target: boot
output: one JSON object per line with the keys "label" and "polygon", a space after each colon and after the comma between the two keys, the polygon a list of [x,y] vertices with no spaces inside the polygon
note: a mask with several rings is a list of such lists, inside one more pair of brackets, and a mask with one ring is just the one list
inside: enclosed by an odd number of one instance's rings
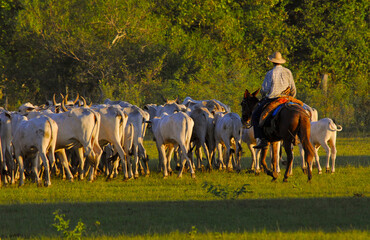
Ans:
{"label": "boot", "polygon": [[268,143],[266,139],[262,138],[258,138],[257,141],[257,145],[252,148],[259,149],[263,149],[267,147],[268,145]]}

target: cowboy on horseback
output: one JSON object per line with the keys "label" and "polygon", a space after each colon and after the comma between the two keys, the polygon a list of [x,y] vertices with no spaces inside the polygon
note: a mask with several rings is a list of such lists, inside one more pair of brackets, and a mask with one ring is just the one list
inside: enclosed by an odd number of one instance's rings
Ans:
{"label": "cowboy on horseback", "polygon": [[296,93],[296,89],[292,74],[290,70],[282,66],[286,61],[282,56],[280,52],[275,52],[267,58],[272,62],[274,66],[272,70],[268,71],[265,77],[260,91],[263,97],[254,110],[251,119],[254,130],[254,135],[257,140],[257,145],[253,148],[258,148],[260,149],[265,148],[269,145],[263,130],[263,126],[259,126],[260,118],[265,106],[266,106],[277,98],[287,96],[295,97]]}

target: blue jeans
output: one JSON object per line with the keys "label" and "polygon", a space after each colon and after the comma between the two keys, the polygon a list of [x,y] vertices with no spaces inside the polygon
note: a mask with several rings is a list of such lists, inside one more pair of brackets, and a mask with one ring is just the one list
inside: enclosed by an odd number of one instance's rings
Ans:
{"label": "blue jeans", "polygon": [[276,98],[271,99],[267,98],[263,98],[262,100],[258,102],[254,110],[253,111],[251,121],[253,127],[254,133],[254,137],[257,138],[264,138],[266,137],[264,133],[263,128],[259,126],[260,117],[263,111],[265,106],[276,99]]}

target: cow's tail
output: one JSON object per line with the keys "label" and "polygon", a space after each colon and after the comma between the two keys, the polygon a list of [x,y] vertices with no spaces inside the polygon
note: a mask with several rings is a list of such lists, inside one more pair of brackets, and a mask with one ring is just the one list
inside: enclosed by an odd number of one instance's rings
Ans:
{"label": "cow's tail", "polygon": [[[99,164],[100,159],[99,159],[102,153],[102,151],[101,148],[99,152],[95,152],[95,147],[94,142],[97,140],[94,138],[98,137],[97,134],[95,134],[98,130],[99,132],[99,118],[98,113],[91,109],[87,108],[86,108],[89,112],[93,114],[94,118],[94,124],[89,138],[87,144],[91,146],[91,152],[87,155],[90,155],[95,162],[96,166]],[[100,149],[100,146],[99,147]]]}
{"label": "cow's tail", "polygon": [[[56,140],[54,134],[53,123],[50,117],[46,116],[47,122],[49,123],[51,132],[50,135],[50,139],[47,150],[48,149],[53,149],[54,152],[55,150],[55,145],[53,148],[52,144],[55,144],[54,140]],[[50,164],[50,168],[54,165],[55,161],[55,157],[54,153],[47,155],[51,157],[48,157],[48,159]]]}
{"label": "cow's tail", "polygon": [[51,131],[49,145],[48,143],[48,148],[50,148],[53,141],[53,136],[54,138],[53,133],[53,125],[51,121],[50,117],[46,117],[48,123],[49,123]]}
{"label": "cow's tail", "polygon": [[[189,120],[190,121],[186,120],[185,129],[186,143],[185,141],[186,146],[184,147],[186,147],[186,151],[189,152],[190,148],[190,145],[191,137],[194,125],[193,118],[192,120],[189,116]],[[190,126],[191,125],[193,126]]]}
{"label": "cow's tail", "polygon": [[335,120],[333,119],[329,119],[329,123],[328,128],[330,131],[342,131],[342,129],[343,129],[341,125],[336,124]]}
{"label": "cow's tail", "polygon": [[99,125],[98,127],[98,121],[99,117],[96,112],[90,109],[88,109],[92,114],[93,112],[94,118],[94,124],[93,128],[91,132],[91,134],[89,138],[89,143],[91,143],[93,139],[94,135],[94,134],[98,129]]}

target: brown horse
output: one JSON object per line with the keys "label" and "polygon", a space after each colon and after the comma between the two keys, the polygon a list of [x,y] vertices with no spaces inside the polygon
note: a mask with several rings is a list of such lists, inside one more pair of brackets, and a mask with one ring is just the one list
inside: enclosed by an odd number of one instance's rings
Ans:
{"label": "brown horse", "polygon": [[[288,105],[284,105],[279,112],[269,130],[264,126],[264,130],[267,140],[271,144],[273,148],[272,171],[268,169],[265,161],[268,148],[262,149],[261,162],[266,173],[273,177],[274,182],[278,176],[276,169],[277,159],[277,142],[283,140],[283,144],[287,157],[287,166],[284,177],[284,182],[286,182],[290,172],[292,165],[293,158],[292,145],[295,141],[296,136],[297,134],[305,152],[305,157],[307,164],[308,181],[310,181],[312,177],[311,166],[314,154],[314,149],[309,140],[310,138],[310,117],[300,105],[296,104],[290,104]],[[255,96],[259,93],[259,89],[251,94],[246,90],[241,104],[242,108],[242,121],[244,125],[250,125],[250,121],[254,107],[260,100]]]}

